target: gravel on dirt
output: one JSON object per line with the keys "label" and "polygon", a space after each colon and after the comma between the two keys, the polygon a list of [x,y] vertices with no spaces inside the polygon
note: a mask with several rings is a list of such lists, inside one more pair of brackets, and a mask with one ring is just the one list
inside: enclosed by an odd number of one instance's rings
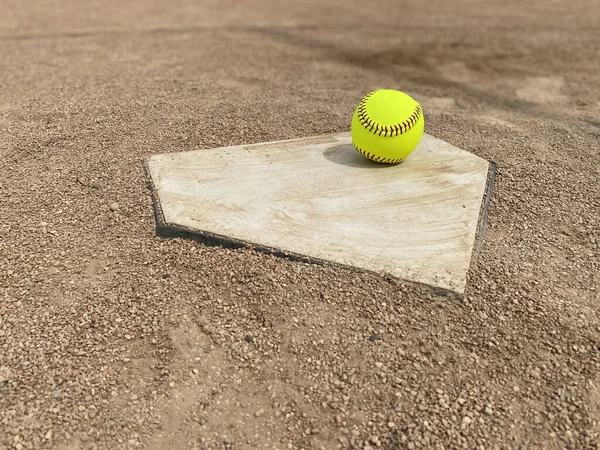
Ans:
{"label": "gravel on dirt", "polygon": [[[444,1],[369,4],[349,1],[247,2],[204,3],[139,1],[127,5],[109,0],[97,10],[74,0],[61,0],[37,5],[2,1],[0,22],[0,449],[413,449],[598,448],[600,436],[600,249],[600,119],[600,89],[597,22],[600,5],[582,0],[566,2],[491,0],[481,7],[472,2]],[[371,89],[390,86],[413,94],[424,106],[427,132],[498,164],[498,173],[484,242],[463,299],[435,295],[396,280],[352,270],[295,262],[245,249],[233,250],[156,236],[153,207],[142,160],[156,154],[347,131],[355,103]]]}

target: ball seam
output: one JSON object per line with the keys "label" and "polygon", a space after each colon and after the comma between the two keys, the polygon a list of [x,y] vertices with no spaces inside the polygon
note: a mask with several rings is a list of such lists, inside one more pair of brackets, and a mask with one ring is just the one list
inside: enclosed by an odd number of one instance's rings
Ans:
{"label": "ball seam", "polygon": [[393,164],[404,162],[404,158],[396,158],[398,159],[390,158],[385,158],[375,154],[371,154],[370,152],[364,150],[359,147],[353,142],[353,146],[355,150],[367,158],[380,163]]}
{"label": "ball seam", "polygon": [[367,111],[366,103],[371,96],[381,89],[377,89],[364,96],[358,106],[358,118],[362,126],[370,132],[379,136],[390,137],[401,135],[409,131],[418,121],[422,114],[422,107],[417,101],[415,109],[408,119],[393,125],[382,125],[374,121]]}

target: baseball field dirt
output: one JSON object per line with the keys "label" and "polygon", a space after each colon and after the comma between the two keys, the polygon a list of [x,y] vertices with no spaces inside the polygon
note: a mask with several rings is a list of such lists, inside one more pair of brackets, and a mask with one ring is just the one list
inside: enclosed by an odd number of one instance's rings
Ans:
{"label": "baseball field dirt", "polygon": [[[600,253],[600,64],[599,3],[587,0],[316,1],[94,1],[56,0],[44,2],[0,1],[0,449],[560,449],[598,449],[600,440]],[[427,133],[498,164],[485,237],[476,265],[470,269],[464,300],[441,296],[371,273],[288,260],[246,249],[227,249],[156,235],[152,199],[142,161],[152,155],[346,132],[355,106],[365,93],[380,87],[410,91],[423,105]]]}

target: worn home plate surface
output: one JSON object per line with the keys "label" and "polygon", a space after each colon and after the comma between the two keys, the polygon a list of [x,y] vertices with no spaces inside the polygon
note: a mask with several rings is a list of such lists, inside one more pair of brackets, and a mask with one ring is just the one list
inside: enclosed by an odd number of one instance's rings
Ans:
{"label": "worn home plate surface", "polygon": [[465,290],[467,274],[485,217],[485,203],[493,178],[489,162],[427,134],[410,157],[401,165],[383,165],[369,161],[352,148],[350,132],[334,135],[152,156],[147,162],[158,207],[159,226],[238,243],[377,272],[461,294]]}

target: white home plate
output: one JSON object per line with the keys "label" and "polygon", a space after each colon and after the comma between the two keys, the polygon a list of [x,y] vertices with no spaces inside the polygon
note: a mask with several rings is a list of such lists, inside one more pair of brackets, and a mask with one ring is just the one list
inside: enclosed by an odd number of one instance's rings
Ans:
{"label": "white home plate", "polygon": [[383,165],[369,161],[352,148],[350,132],[335,135],[151,156],[148,163],[163,227],[184,230],[311,258],[352,266],[463,294],[479,226],[482,203],[491,184],[489,162],[425,133],[419,146],[405,162],[399,165]]}

